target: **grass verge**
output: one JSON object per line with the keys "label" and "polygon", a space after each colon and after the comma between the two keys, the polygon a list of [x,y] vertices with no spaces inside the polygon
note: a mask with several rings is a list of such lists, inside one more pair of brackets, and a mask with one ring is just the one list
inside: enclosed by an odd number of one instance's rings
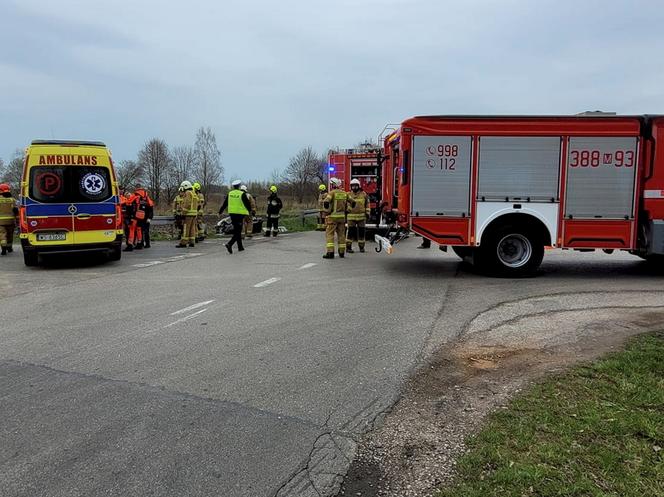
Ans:
{"label": "grass verge", "polygon": [[664,497],[664,332],[637,337],[624,350],[589,365],[576,368],[567,373],[547,380],[512,401],[507,408],[491,415],[480,433],[468,441],[469,452],[459,460],[457,479],[451,486],[441,489],[436,497],[468,497],[583,496]]}

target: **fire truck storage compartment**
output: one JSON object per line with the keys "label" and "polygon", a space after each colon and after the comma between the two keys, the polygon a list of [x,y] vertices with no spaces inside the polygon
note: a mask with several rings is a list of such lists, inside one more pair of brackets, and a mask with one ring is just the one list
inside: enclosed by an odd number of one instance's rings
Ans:
{"label": "fire truck storage compartment", "polygon": [[477,197],[479,201],[531,201],[550,202],[558,200],[561,137],[500,137],[484,136],[480,138],[479,155],[479,181]]}
{"label": "fire truck storage compartment", "polygon": [[633,137],[571,137],[569,143],[566,190],[565,217],[569,219],[633,219],[634,211],[635,172],[637,168],[637,139]]}
{"label": "fire truck storage compartment", "polygon": [[413,138],[412,155],[412,216],[432,216],[465,217],[469,215],[471,164],[471,136],[416,136]]}

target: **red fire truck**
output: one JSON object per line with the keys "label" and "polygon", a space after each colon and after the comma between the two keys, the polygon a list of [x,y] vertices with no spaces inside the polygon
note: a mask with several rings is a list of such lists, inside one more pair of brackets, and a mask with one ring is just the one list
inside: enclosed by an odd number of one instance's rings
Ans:
{"label": "red fire truck", "polygon": [[426,116],[407,119],[385,142],[384,154],[398,173],[396,210],[399,232],[390,239],[393,244],[411,230],[444,247],[451,246],[455,253],[487,272],[509,276],[533,274],[542,261],[545,247],[580,250],[623,250],[648,260],[664,261],[664,116],[615,116],[579,115],[572,116]]}
{"label": "red fire truck", "polygon": [[[369,196],[369,205],[371,209],[371,214],[367,222],[367,228],[371,230],[386,229],[391,225],[392,220],[389,216],[391,210],[385,202],[386,194],[390,180],[386,181],[386,173],[381,154],[382,152],[379,148],[366,146],[358,149],[331,150],[328,157],[328,166],[329,178],[337,178],[342,181],[343,187],[347,192],[350,188],[350,180],[359,179],[362,188]],[[388,175],[391,177],[391,170]]]}

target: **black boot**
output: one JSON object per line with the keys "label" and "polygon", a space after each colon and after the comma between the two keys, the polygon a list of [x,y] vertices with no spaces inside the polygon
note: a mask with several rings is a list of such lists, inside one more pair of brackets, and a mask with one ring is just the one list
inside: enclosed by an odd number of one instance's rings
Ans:
{"label": "black boot", "polygon": [[364,246],[360,246],[359,251],[361,253],[365,253],[365,248]]}
{"label": "black boot", "polygon": [[229,254],[231,254],[233,253],[232,246],[228,243],[224,244],[224,245],[227,250]]}
{"label": "black boot", "polygon": [[4,246],[1,247],[0,255],[4,256],[7,255],[7,248]]}
{"label": "black boot", "polygon": [[345,253],[343,252],[339,252],[339,256],[340,258],[344,258],[345,257]]}
{"label": "black boot", "polygon": [[10,245],[5,248],[7,248],[7,252],[9,253],[13,253],[13,247]]}
{"label": "black boot", "polygon": [[347,246],[346,248],[346,252],[349,253],[354,253],[354,249],[353,251],[352,246]]}
{"label": "black boot", "polygon": [[332,252],[328,252],[321,257],[324,259],[334,259],[334,253]]}
{"label": "black boot", "polygon": [[277,237],[278,232],[279,231],[275,230],[273,232],[272,230],[272,235],[273,237]]}
{"label": "black boot", "polygon": [[271,232],[270,230],[266,230],[265,233],[265,237],[269,237],[271,236]]}
{"label": "black boot", "polygon": [[133,246],[131,245],[127,245],[125,249],[124,250],[125,252],[129,252],[134,250]]}

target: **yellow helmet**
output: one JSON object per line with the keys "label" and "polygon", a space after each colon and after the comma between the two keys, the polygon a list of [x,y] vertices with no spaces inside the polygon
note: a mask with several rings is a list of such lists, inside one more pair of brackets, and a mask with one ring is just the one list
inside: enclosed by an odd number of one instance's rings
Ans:
{"label": "yellow helmet", "polygon": [[196,182],[194,182],[193,185],[192,184],[194,190],[200,190],[201,188],[201,187],[200,183]]}
{"label": "yellow helmet", "polygon": [[319,187],[319,191],[323,191],[327,190],[327,188],[325,184],[320,184]]}
{"label": "yellow helmet", "polygon": [[277,186],[275,185],[271,185],[273,186],[270,186],[269,190],[274,193],[278,192],[277,191]]}

